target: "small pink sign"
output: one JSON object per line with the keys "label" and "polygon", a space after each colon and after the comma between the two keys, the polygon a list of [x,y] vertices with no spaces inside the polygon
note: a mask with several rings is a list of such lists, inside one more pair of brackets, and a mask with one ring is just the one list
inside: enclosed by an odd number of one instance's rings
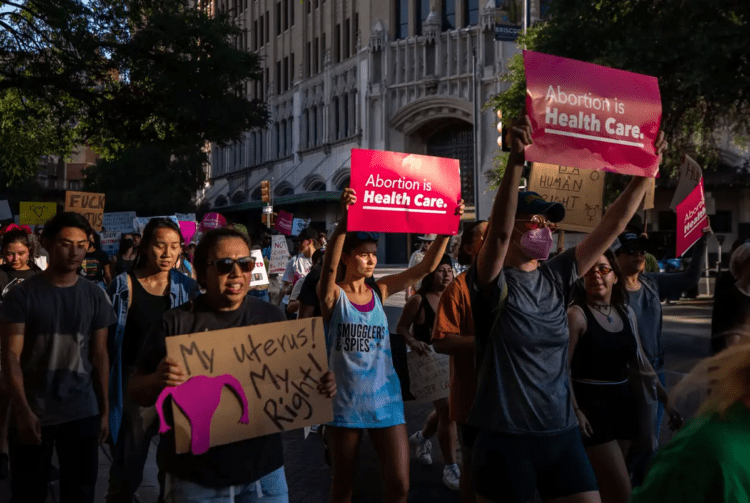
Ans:
{"label": "small pink sign", "polygon": [[222,215],[218,213],[209,213],[204,216],[201,222],[199,227],[201,232],[205,233],[213,229],[224,227],[226,224],[226,218]]}
{"label": "small pink sign", "polygon": [[680,203],[676,206],[677,222],[676,245],[676,256],[680,257],[698,241],[702,236],[703,229],[708,226],[708,220],[705,202],[703,179],[701,179],[699,183],[687,197]]}
{"label": "small pink sign", "polygon": [[351,231],[404,233],[434,233],[448,235],[456,235],[460,219],[456,211],[461,198],[460,187],[460,166],[458,160],[421,155],[358,149],[352,149],[351,166],[351,186],[357,193],[357,203],[349,209],[347,228]]}
{"label": "small pink sign", "polygon": [[524,50],[524,63],[527,85],[526,108],[532,124],[533,144],[527,147],[525,153],[527,161],[614,172],[622,174],[652,177],[658,176],[659,161],[655,146],[662,114],[658,80],[653,77],[569,59]]}
{"label": "small pink sign", "polygon": [[275,228],[282,234],[289,236],[292,234],[293,214],[287,212],[283,210],[280,210],[275,224]]}

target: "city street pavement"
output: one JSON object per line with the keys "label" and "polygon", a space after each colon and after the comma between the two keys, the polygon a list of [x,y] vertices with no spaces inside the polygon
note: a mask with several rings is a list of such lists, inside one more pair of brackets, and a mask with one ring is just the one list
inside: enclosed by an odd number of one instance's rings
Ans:
{"label": "city street pavement", "polygon": [[[680,301],[664,306],[663,342],[666,351],[667,383],[670,388],[702,358],[710,354],[709,339],[712,302],[710,298],[690,301]],[[322,443],[318,434],[312,433],[305,440],[301,429],[282,434],[284,449],[286,474],[291,503],[322,503],[326,501],[330,487],[331,471],[324,461]],[[422,465],[416,459],[412,448],[411,454],[409,502],[417,503],[459,502],[458,493],[447,489],[442,483],[443,458],[436,438],[433,438],[433,464],[429,466]],[[379,460],[366,433],[363,438],[356,476],[354,501],[358,503],[383,502],[384,492]],[[137,500],[142,503],[154,503],[158,496],[157,470],[155,460],[156,438],[150,452],[143,483],[137,494]],[[408,401],[405,406],[408,434],[413,433],[422,427],[424,420],[432,409],[431,404],[417,405]],[[97,503],[104,502],[110,461],[108,447],[100,450],[99,482],[97,488]],[[393,333],[404,302],[404,295],[401,293],[385,301],[385,309]],[[8,481],[1,481],[0,486],[0,503],[9,501]],[[668,441],[672,434],[664,424],[661,435],[662,442]],[[47,502],[59,502],[57,483]],[[689,417],[699,404],[693,403],[681,411]],[[378,269],[376,276],[397,271]]]}

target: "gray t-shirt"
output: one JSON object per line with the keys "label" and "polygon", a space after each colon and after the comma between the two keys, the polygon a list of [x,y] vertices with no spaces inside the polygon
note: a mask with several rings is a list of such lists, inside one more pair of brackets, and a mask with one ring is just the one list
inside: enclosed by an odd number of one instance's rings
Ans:
{"label": "gray t-shirt", "polygon": [[43,427],[98,415],[99,410],[92,380],[92,366],[89,356],[90,339],[94,331],[114,324],[116,320],[113,308],[104,291],[96,284],[81,278],[72,287],[57,287],[51,284],[43,274],[37,274],[11,289],[7,294],[0,308],[0,321],[8,323],[25,323],[24,343],[21,359],[25,392],[30,408],[39,419]]}
{"label": "gray t-shirt", "polygon": [[[469,417],[469,423],[480,428],[515,434],[554,434],[568,430],[577,424],[570,398],[568,371],[568,352],[569,338],[566,309],[567,301],[578,275],[574,247],[539,265],[536,270],[528,272],[512,267],[504,267],[495,284],[480,291],[474,277],[476,268],[472,267],[466,277],[472,294],[472,308],[476,329],[476,360],[478,364],[478,386],[475,401]],[[503,284],[507,284],[507,297],[504,307],[500,308]]]}

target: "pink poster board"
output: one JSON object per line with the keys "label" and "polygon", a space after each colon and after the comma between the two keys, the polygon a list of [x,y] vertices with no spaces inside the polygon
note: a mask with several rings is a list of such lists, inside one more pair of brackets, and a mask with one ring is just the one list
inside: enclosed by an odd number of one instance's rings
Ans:
{"label": "pink poster board", "polygon": [[630,175],[657,177],[659,162],[655,147],[662,113],[658,80],[653,77],[564,58],[524,50],[524,63],[527,85],[526,108],[532,124],[533,144],[527,147],[525,153],[527,161],[607,171]]}
{"label": "pink poster board", "polygon": [[676,206],[677,222],[676,249],[676,256],[680,257],[698,241],[702,236],[702,231],[708,224],[708,220],[704,193],[703,178],[687,197],[680,203]]}
{"label": "pink poster board", "polygon": [[186,244],[190,243],[197,230],[197,223],[190,221],[179,221],[179,225],[181,233],[184,239]]}
{"label": "pink poster board", "polygon": [[275,225],[275,229],[279,231],[282,234],[288,236],[292,235],[293,215],[283,210],[280,210],[277,217]]}
{"label": "pink poster board", "polygon": [[225,217],[218,213],[209,213],[205,215],[200,224],[200,230],[204,233],[210,230],[223,227],[225,226],[227,222]]}
{"label": "pink poster board", "polygon": [[349,208],[347,228],[352,231],[406,233],[434,233],[448,235],[456,235],[460,217],[455,213],[461,198],[460,187],[460,166],[458,160],[420,155],[359,149],[352,149],[351,166],[351,186],[357,193],[357,203]]}

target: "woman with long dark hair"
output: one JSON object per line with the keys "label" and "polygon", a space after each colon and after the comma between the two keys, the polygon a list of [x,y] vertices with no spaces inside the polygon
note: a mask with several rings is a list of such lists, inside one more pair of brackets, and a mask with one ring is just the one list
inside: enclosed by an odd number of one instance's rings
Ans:
{"label": "woman with long dark hair", "polygon": [[129,233],[125,234],[122,234],[118,249],[118,253],[114,259],[115,267],[115,275],[119,275],[125,272],[131,271],[137,255],[137,251],[134,242],[133,235]]}
{"label": "woman with long dark hair", "polygon": [[[364,279],[372,277],[377,261],[378,233],[347,232],[347,215],[349,207],[357,200],[354,190],[346,188],[341,196],[342,216],[328,244],[318,289],[326,332],[329,367],[336,376],[338,393],[333,402],[334,420],[326,426],[325,433],[332,457],[333,479],[330,502],[335,503],[350,502],[352,497],[356,461],[363,431],[367,430],[381,458],[387,503],[406,503],[409,485],[409,451],[400,383],[392,362],[388,323],[382,304],[389,297],[413,285],[437,267],[449,241],[448,235],[438,237],[421,262],[403,272],[379,278],[373,288]],[[346,266],[343,278],[337,283],[337,272],[341,271],[340,265]],[[463,200],[457,211],[463,212]]]}
{"label": "woman with long dark hair", "polygon": [[[625,458],[630,444],[638,435],[638,404],[631,390],[629,379],[629,369],[638,365],[638,354],[641,349],[637,329],[637,321],[631,308],[625,302],[626,296],[617,261],[612,250],[607,250],[583,276],[583,289],[578,291],[568,313],[568,321],[570,337],[569,354],[572,388],[571,396],[586,452],[596,476],[602,501],[606,503],[627,503],[631,490]],[[674,409],[668,409],[673,423],[679,423],[679,416]],[[663,401],[667,399],[664,389],[659,384],[658,392]],[[641,354],[643,362],[648,365],[646,358]]]}
{"label": "woman with long dark hair", "polygon": [[143,232],[143,237],[137,250],[133,269],[119,274],[110,285],[108,291],[119,322],[110,328],[109,339],[109,349],[112,368],[109,383],[110,417],[110,428],[113,445],[113,460],[111,464],[107,502],[130,502],[142,479],[150,441],[157,432],[156,414],[135,404],[124,395],[127,384],[135,369],[136,360],[144,344],[146,337],[156,323],[160,321],[164,312],[187,302],[197,294],[198,286],[194,280],[174,269],[177,258],[181,252],[179,227],[170,219],[154,218],[149,221]]}
{"label": "woman with long dark hair", "polygon": [[[415,295],[410,297],[403,310],[397,325],[397,332],[404,337],[408,346],[420,356],[433,351],[431,347],[432,331],[440,298],[454,278],[451,258],[444,254],[437,268],[426,275]],[[417,457],[424,464],[432,464],[430,438],[437,433],[445,464],[443,471],[443,483],[452,490],[459,490],[460,471],[456,459],[457,440],[456,423],[449,418],[448,397],[433,401],[434,409],[427,418],[423,428],[409,437],[410,443],[416,446]]]}

